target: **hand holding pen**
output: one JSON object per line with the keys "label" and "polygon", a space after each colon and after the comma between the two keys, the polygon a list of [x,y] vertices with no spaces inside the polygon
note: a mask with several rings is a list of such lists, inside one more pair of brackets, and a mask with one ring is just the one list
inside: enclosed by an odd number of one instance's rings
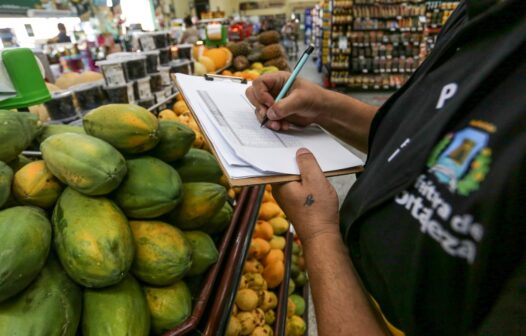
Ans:
{"label": "hand holding pen", "polygon": [[306,126],[314,122],[314,118],[317,113],[313,108],[319,105],[317,100],[320,95],[312,94],[323,90],[322,88],[303,79],[297,77],[313,50],[311,45],[303,54],[296,66],[292,74],[285,72],[281,72],[263,75],[253,82],[253,85],[248,89],[246,94],[251,103],[256,107],[256,112],[260,120],[264,120],[262,125],[266,124],[270,128],[275,130],[288,129],[289,122],[299,126]]}

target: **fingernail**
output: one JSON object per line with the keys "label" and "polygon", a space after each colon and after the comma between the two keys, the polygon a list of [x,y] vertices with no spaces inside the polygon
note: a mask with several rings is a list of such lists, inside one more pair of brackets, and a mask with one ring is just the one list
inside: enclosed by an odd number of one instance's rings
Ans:
{"label": "fingernail", "polygon": [[274,121],[272,123],[271,121],[270,127],[275,130],[278,131],[280,128],[280,124],[278,122]]}
{"label": "fingernail", "polygon": [[296,152],[297,156],[305,154],[310,154],[310,151],[308,149],[304,148],[300,148],[299,150],[298,148],[297,154]]}
{"label": "fingernail", "polygon": [[267,116],[272,119],[276,119],[277,117],[277,115],[275,111],[272,108],[267,111]]}

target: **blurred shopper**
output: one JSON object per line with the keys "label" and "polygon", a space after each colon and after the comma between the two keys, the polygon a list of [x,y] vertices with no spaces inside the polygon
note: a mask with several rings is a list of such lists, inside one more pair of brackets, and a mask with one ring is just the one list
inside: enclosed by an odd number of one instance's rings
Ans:
{"label": "blurred shopper", "polygon": [[71,38],[66,34],[66,28],[64,24],[62,23],[58,23],[57,27],[59,31],[58,35],[48,40],[48,43],[67,43],[71,42]]}
{"label": "blurred shopper", "polygon": [[185,26],[185,30],[183,33],[181,38],[180,43],[185,43],[192,44],[198,41],[199,40],[199,36],[198,31],[194,26],[192,20],[190,16],[186,16],[184,20]]}

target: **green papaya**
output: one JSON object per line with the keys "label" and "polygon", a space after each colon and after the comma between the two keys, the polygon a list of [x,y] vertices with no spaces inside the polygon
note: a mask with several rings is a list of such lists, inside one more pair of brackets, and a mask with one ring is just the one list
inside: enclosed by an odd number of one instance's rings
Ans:
{"label": "green papaya", "polygon": [[219,212],[214,215],[201,229],[203,231],[209,234],[216,234],[224,231],[229,225],[231,221],[233,214],[233,209],[229,202],[225,202],[225,203]]}
{"label": "green papaya", "polygon": [[0,143],[2,144],[0,147],[0,161],[9,162],[17,158],[17,157],[22,151],[28,147],[41,130],[41,126],[37,116],[31,113],[17,112],[4,110],[0,110]]}
{"label": "green papaya", "polygon": [[13,175],[13,170],[7,165],[4,162],[0,161],[0,207],[1,207],[5,204],[9,197],[10,196],[11,188],[12,183],[14,174]]}
{"label": "green papaya", "polygon": [[82,126],[78,126],[61,124],[49,124],[43,126],[42,131],[38,138],[38,142],[40,143],[42,142],[51,136],[57,134],[65,133],[69,133],[86,134]]}
{"label": "green papaya", "polygon": [[293,294],[289,296],[289,298],[295,305],[295,309],[294,314],[300,316],[301,316],[304,314],[305,308],[305,301],[302,296],[301,296],[297,294]]}
{"label": "green papaya", "polygon": [[125,159],[117,150],[107,143],[94,137],[87,135],[71,133],[64,133],[54,135],[46,139],[40,146],[43,158],[49,170],[61,181],[76,190],[87,195],[104,195],[116,189],[124,177],[127,171]]}
{"label": "green papaya", "polygon": [[150,315],[144,293],[138,282],[130,275],[117,284],[103,289],[85,289],[83,299],[83,307],[81,327],[83,336],[126,336],[130,335],[137,336],[145,336],[149,335],[150,327]]}
{"label": "green papaya", "polygon": [[88,112],[83,118],[83,126],[86,133],[106,141],[122,152],[129,153],[139,153],[147,151],[153,148],[160,141],[159,130],[159,124],[157,118],[146,109],[140,106],[132,104],[107,104],[99,107]]}
{"label": "green papaya", "polygon": [[145,283],[158,286],[165,286],[173,283],[183,277],[191,267],[192,259],[192,248],[185,236],[180,230],[166,223],[155,221],[130,221],[130,223],[136,246],[136,253],[131,270],[135,276]]}
{"label": "green papaya", "polygon": [[169,215],[171,223],[184,230],[196,230],[202,227],[221,210],[226,201],[226,189],[222,186],[214,183],[199,182],[195,183],[183,183],[183,197],[182,201]]}
{"label": "green papaya", "polygon": [[132,234],[126,218],[119,208],[111,201],[103,197],[88,197],[70,188],[66,188],[59,198],[53,212],[52,220],[55,249],[61,262],[69,276],[78,283],[86,287],[94,287],[98,288],[116,284],[124,278],[131,266],[134,255],[134,246]]}
{"label": "green papaya", "polygon": [[48,220],[44,211],[38,208],[25,206],[19,206],[0,211],[0,236],[2,239],[0,246],[0,302],[4,301],[20,292],[30,284],[35,278],[41,270],[44,265],[50,249],[51,241],[51,225]]}
{"label": "green papaya", "polygon": [[54,256],[50,256],[44,267],[34,282],[19,295],[0,304],[0,335],[41,336],[57,335],[66,336],[75,336],[80,320],[82,305],[82,291],[65,273],[59,263]]}
{"label": "green papaya", "polygon": [[166,162],[172,162],[183,158],[191,148],[195,140],[196,136],[193,130],[187,126],[174,120],[162,120],[159,122],[160,140],[156,147],[150,152],[151,155],[160,159]]}
{"label": "green papaya", "polygon": [[192,309],[192,298],[189,290],[185,282],[180,281],[166,287],[144,287],[146,298],[151,315],[152,330],[155,335],[160,335],[176,327],[186,320],[191,315]]}
{"label": "green papaya", "polygon": [[205,150],[192,148],[181,160],[173,163],[174,168],[176,168],[184,183],[193,182],[203,182],[218,183],[220,178],[222,175],[222,171],[217,161],[214,156]]}
{"label": "green papaya", "polygon": [[188,271],[188,275],[193,276],[202,274],[206,272],[210,266],[216,262],[218,258],[218,251],[212,238],[207,234],[203,232],[199,231],[185,231],[184,233],[190,244],[192,248],[192,265]]}
{"label": "green papaya", "polygon": [[156,158],[145,156],[140,158],[128,160],[127,165],[128,173],[121,184],[116,190],[114,194],[114,200],[127,216],[133,218],[154,218],[165,214],[173,210],[180,201],[182,197],[182,182],[177,172],[174,168],[162,161]]}

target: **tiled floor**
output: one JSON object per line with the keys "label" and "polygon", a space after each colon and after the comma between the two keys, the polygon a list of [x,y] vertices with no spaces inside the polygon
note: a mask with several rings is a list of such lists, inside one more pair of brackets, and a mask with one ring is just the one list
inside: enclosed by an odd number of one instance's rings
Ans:
{"label": "tiled floor", "polygon": [[[347,175],[345,176],[341,176],[329,178],[330,181],[336,190],[338,194],[341,205],[346,195],[353,184],[356,180],[355,175]],[[352,97],[373,105],[380,106],[387,100],[390,95],[389,93],[365,92],[358,92],[356,93],[349,93]],[[311,59],[305,65],[301,72],[301,76],[321,86],[323,82],[322,78],[322,74],[317,71],[315,64]],[[309,295],[309,316],[308,321],[309,330],[308,335],[313,336],[317,335],[316,320],[313,303],[311,298]],[[350,147],[348,148],[364,160],[366,159],[366,155]],[[295,66],[296,61],[290,61],[289,63],[291,68]],[[304,50],[303,45],[300,45],[300,52]]]}

